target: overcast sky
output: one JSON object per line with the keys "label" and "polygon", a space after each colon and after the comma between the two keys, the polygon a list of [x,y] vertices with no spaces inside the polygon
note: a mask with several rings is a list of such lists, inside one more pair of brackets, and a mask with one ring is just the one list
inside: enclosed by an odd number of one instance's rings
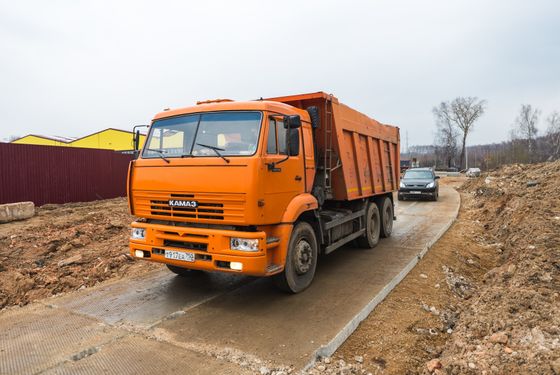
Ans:
{"label": "overcast sky", "polygon": [[81,136],[108,127],[129,129],[135,124],[148,123],[155,113],[165,108],[191,106],[198,100],[221,98],[241,100],[318,91],[333,93],[344,103],[382,122],[400,126],[404,146],[406,132],[411,144],[433,144],[434,124],[432,108],[440,102],[460,96],[476,96],[488,100],[487,112],[475,126],[469,145],[505,140],[521,104],[532,104],[543,111],[540,129],[545,130],[544,118],[553,110],[560,110],[560,0],[495,1],[483,0],[399,1],[395,0],[343,1],[136,1],[10,1],[0,0],[0,139],[31,133],[66,136]]}

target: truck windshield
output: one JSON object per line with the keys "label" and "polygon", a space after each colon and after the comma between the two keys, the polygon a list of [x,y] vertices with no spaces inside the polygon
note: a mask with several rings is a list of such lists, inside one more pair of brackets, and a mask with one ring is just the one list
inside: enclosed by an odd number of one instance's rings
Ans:
{"label": "truck windshield", "polygon": [[246,156],[253,155],[257,149],[262,117],[261,112],[237,112],[229,111],[187,115],[154,121],[152,125],[142,154],[142,158],[151,158],[196,157],[201,156],[218,157],[216,150],[223,156]]}

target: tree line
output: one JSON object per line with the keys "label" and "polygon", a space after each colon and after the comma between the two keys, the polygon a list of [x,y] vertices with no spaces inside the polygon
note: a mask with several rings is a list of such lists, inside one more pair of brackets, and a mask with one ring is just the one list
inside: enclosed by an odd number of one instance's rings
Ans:
{"label": "tree line", "polygon": [[[519,112],[512,125],[508,140],[500,143],[472,146],[466,147],[467,140],[477,121],[484,114],[487,107],[487,101],[475,97],[458,97],[451,101],[445,101],[434,107],[432,111],[434,116],[436,129],[433,146],[411,146],[404,158],[416,157],[422,166],[435,166],[440,169],[456,168],[460,170],[469,167],[478,167],[484,169],[493,169],[503,164],[518,163],[533,163],[560,159],[560,112],[554,111],[544,118],[540,110],[528,104],[521,105]],[[546,127],[545,133],[540,134],[538,124],[544,119]]]}

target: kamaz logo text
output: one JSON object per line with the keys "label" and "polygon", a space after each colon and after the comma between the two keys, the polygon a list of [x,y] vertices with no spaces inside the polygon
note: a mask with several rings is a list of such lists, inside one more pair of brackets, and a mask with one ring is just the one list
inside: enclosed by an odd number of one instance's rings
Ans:
{"label": "kamaz logo text", "polygon": [[169,200],[168,204],[169,204],[170,207],[181,207],[194,208],[198,207],[198,203],[197,201],[187,200]]}

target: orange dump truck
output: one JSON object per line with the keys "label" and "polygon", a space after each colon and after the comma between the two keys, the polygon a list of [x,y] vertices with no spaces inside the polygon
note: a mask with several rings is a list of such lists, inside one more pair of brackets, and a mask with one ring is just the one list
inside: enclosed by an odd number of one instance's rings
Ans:
{"label": "orange dump truck", "polygon": [[319,92],[314,93],[241,102],[222,100],[200,102],[195,106],[161,112],[152,121],[144,147],[130,166],[128,177],[128,196],[130,210],[138,219],[132,223],[130,250],[134,257],[166,264],[171,271],[183,275],[196,271],[217,271],[259,276],[271,276],[278,287],[292,293],[300,292],[310,285],[314,276],[318,257],[351,242],[359,247],[373,248],[381,237],[390,237],[394,218],[393,191],[397,190],[399,179],[399,131],[397,127],[382,124],[340,103],[336,97]]}

